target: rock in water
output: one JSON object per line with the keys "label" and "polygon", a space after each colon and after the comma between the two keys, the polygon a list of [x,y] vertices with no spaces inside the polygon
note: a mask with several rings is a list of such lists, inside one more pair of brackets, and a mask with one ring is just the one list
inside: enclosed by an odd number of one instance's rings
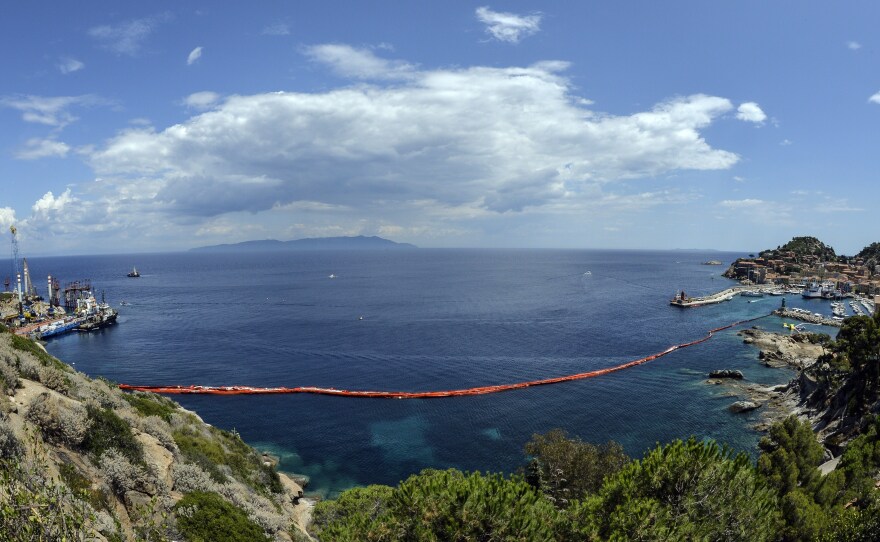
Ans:
{"label": "rock in water", "polygon": [[742,379],[743,375],[741,371],[737,370],[716,370],[709,373],[709,378],[727,378]]}
{"label": "rock in water", "polygon": [[747,412],[759,408],[762,404],[751,401],[737,401],[729,406],[728,408],[731,412],[738,413]]}

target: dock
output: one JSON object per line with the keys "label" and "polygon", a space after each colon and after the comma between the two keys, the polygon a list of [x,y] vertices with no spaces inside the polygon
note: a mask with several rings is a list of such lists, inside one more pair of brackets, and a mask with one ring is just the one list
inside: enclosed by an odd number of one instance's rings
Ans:
{"label": "dock", "polygon": [[738,294],[745,290],[754,289],[754,286],[747,286],[741,285],[731,287],[716,293],[704,296],[694,297],[689,297],[683,291],[676,295],[670,302],[671,305],[685,308],[690,307],[694,307],[719,303],[731,300]]}
{"label": "dock", "polygon": [[773,314],[781,317],[793,319],[809,323],[833,327],[840,327],[842,323],[842,320],[835,320],[831,318],[816,315],[816,314],[801,310],[794,310],[781,308],[773,311]]}

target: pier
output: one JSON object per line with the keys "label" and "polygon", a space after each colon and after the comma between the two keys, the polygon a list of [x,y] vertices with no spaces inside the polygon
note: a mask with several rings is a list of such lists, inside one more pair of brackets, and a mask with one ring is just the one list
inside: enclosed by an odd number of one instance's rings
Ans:
{"label": "pier", "polygon": [[695,297],[689,297],[683,291],[678,293],[670,302],[671,305],[681,307],[694,307],[718,303],[731,300],[738,294],[745,290],[754,289],[754,286],[734,286],[710,295]]}

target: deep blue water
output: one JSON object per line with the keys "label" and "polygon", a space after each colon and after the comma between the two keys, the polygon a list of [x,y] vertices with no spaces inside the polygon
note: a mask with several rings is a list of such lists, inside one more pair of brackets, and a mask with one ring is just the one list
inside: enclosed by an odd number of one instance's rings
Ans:
{"label": "deep blue water", "polygon": [[[702,260],[719,259],[727,263],[740,254],[679,251],[421,250],[376,252],[315,252],[249,255],[185,253],[28,259],[36,284],[41,285],[49,273],[65,281],[87,278],[120,310],[119,325],[91,334],[72,334],[49,340],[48,351],[86,373],[124,383],[283,386],[311,385],[353,389],[436,390],[514,382],[575,373],[629,361],[702,336],[710,328],[769,312],[780,298],[743,299],[687,311],[667,305],[678,287],[693,295],[719,290],[731,282],[719,276],[725,267],[699,265]],[[731,415],[721,388],[704,384],[706,372],[719,368],[743,369],[748,379],[767,384],[788,381],[792,372],[761,367],[755,351],[742,343],[733,330],[648,364],[599,378],[477,397],[418,400],[379,400],[297,395],[255,397],[175,396],[176,400],[218,427],[238,430],[246,441],[282,456],[281,469],[311,476],[310,491],[331,494],[356,484],[394,483],[426,467],[512,472],[523,463],[522,447],[533,433],[560,427],[590,442],[619,441],[636,457],[656,443],[693,435],[722,441],[753,453],[759,436],[748,428],[758,415]],[[788,304],[828,313],[827,303],[787,296]],[[782,330],[778,318],[762,320],[760,326]],[[134,264],[143,275],[138,280],[124,277]]]}

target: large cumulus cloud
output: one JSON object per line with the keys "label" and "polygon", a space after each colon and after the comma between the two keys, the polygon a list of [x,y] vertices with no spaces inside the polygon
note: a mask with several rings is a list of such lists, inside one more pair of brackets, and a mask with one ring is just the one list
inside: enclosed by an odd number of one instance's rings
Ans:
{"label": "large cumulus cloud", "polygon": [[[734,108],[728,99],[698,94],[670,99],[642,112],[618,117],[592,110],[589,101],[578,96],[564,74],[565,63],[547,62],[528,67],[417,70],[410,64],[376,59],[353,86],[322,92],[284,92],[226,97],[211,109],[161,131],[131,130],[118,135],[90,157],[93,168],[113,186],[140,184],[156,209],[192,216],[214,216],[237,211],[259,212],[297,202],[314,202],[360,209],[412,201],[432,201],[445,208],[464,206],[502,213],[587,197],[594,187],[622,179],[659,175],[681,169],[705,170],[730,168],[739,159],[735,153],[710,147],[700,131]],[[349,73],[354,59],[361,65],[374,53],[334,44],[333,55],[312,53],[312,58]]]}

